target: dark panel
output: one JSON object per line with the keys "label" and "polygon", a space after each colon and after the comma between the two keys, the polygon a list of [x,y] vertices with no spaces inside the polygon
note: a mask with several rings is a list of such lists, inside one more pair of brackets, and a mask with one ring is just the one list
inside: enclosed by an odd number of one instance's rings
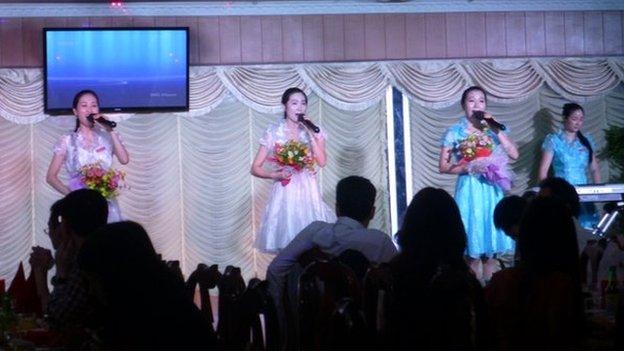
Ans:
{"label": "dark panel", "polygon": [[564,12],[565,48],[565,54],[576,56],[584,54],[584,24],[583,26],[584,18],[582,12]]}
{"label": "dark panel", "polygon": [[564,17],[563,12],[545,12],[545,26],[546,48],[547,55],[555,56],[564,55],[565,53],[565,40]]}
{"label": "dark panel", "polygon": [[604,35],[603,30],[603,21],[602,12],[586,12],[584,15],[584,32],[585,54],[590,55],[602,55],[604,52],[603,39]]}
{"label": "dark panel", "polygon": [[610,55],[619,55],[623,54],[623,37],[622,18],[623,12],[614,11],[612,12],[606,12],[603,14],[604,26],[604,53]]}
{"label": "dark panel", "polygon": [[364,15],[349,15],[345,17],[345,39],[345,60],[361,60],[365,59],[365,32]]}
{"label": "dark panel", "polygon": [[50,18],[45,18],[45,27],[49,28],[53,28],[66,27],[67,25],[67,20],[66,18],[54,17],[48,17]]}
{"label": "dark panel", "polygon": [[284,62],[300,62],[304,60],[303,37],[303,21],[301,16],[284,16],[282,19],[282,29],[284,53]]}
{"label": "dark panel", "polygon": [[467,56],[466,20],[466,13],[446,13],[446,30],[447,36],[446,40],[447,48],[447,56],[450,58],[458,58]]}
{"label": "dark panel", "polygon": [[[173,27],[177,26],[177,22],[176,17],[154,17],[154,24],[155,26],[164,27]],[[125,18],[120,18],[121,21]]]}
{"label": "dark panel", "polygon": [[386,59],[405,59],[406,55],[406,31],[405,14],[386,14],[385,17],[386,45]]}
{"label": "dark panel", "polygon": [[24,18],[22,21],[22,29],[24,45],[23,51],[24,53],[24,67],[43,67],[43,51],[42,28],[46,26],[44,18]]}
{"label": "dark panel", "polygon": [[344,30],[344,15],[324,15],[323,18],[323,43],[324,61],[341,61],[345,59]]}
{"label": "dark panel", "polygon": [[483,57],[487,56],[486,43],[486,36],[485,13],[475,12],[477,13],[466,13],[466,39],[467,45],[466,49],[468,57]]}
{"label": "dark panel", "polygon": [[542,56],[546,54],[546,41],[544,14],[543,12],[526,12],[526,46],[527,54],[531,56]]}
{"label": "dark panel", "polygon": [[241,47],[242,63],[258,63],[262,62],[262,50],[261,21],[260,17],[254,16],[241,18]]}
{"label": "dark panel", "polygon": [[426,57],[426,45],[425,14],[406,14],[406,53],[408,58],[422,58]]}
{"label": "dark panel", "polygon": [[199,57],[199,64],[220,64],[219,26],[219,19],[216,17],[202,17],[198,19],[198,37],[202,39],[199,41],[198,55]]}
{"label": "dark panel", "polygon": [[219,28],[220,58],[220,62],[226,64],[241,63],[241,29],[240,24],[241,18],[237,16],[221,16],[219,19]]}
{"label": "dark panel", "polygon": [[112,25],[112,18],[110,17],[90,17],[89,20],[89,26],[92,27],[111,27]]}
{"label": "dark panel", "polygon": [[283,54],[281,18],[280,16],[261,16],[262,34],[262,61],[268,63],[281,62],[283,59]]}
{"label": "dark panel", "polygon": [[153,17],[133,17],[132,21],[134,27],[153,27],[155,22]]}
{"label": "dark panel", "polygon": [[507,56],[526,56],[526,38],[525,17],[524,12],[508,12],[506,15],[506,40]]}
{"label": "dark panel", "polygon": [[505,13],[486,13],[486,52],[488,56],[495,57],[504,57],[507,53],[506,42]]}
{"label": "dark panel", "polygon": [[86,28],[90,27],[89,18],[85,17],[84,18],[80,17],[71,17],[66,19],[66,23],[67,27],[74,28]]}
{"label": "dark panel", "polygon": [[425,15],[426,29],[426,47],[427,57],[432,58],[447,58],[446,47],[446,19],[444,14],[440,13]]}
{"label": "dark panel", "polygon": [[3,18],[1,23],[0,32],[0,47],[1,45],[0,53],[2,54],[0,62],[1,66],[6,67],[20,67],[24,66],[22,27],[22,18]]}
{"label": "dark panel", "polygon": [[307,15],[302,17],[303,23],[303,32],[304,54],[304,60],[308,62],[319,61],[323,61],[323,20],[322,16],[316,15]]}
{"label": "dark panel", "polygon": [[365,51],[366,59],[372,60],[385,59],[386,45],[385,38],[384,15],[380,14],[365,14]]}

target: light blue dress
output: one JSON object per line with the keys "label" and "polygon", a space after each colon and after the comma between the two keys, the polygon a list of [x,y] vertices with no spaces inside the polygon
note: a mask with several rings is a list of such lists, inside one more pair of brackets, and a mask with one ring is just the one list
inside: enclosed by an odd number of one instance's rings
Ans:
{"label": "light blue dress", "polygon": [[[467,255],[473,258],[478,258],[484,255],[491,258],[495,254],[512,253],[515,245],[513,240],[495,227],[493,221],[494,208],[504,196],[503,190],[498,186],[486,182],[483,178],[466,173],[458,176],[454,197],[459,209],[467,234]],[[469,124],[467,118],[462,118],[460,122],[450,127],[445,133],[442,143],[443,147],[454,150],[453,154],[454,162],[458,162],[462,158],[456,146],[470,135],[468,131]],[[495,144],[495,148],[499,147],[500,142],[496,134],[489,129],[488,134]]]}
{"label": "light blue dress", "polygon": [[[581,144],[580,140],[576,138],[572,141],[566,140],[566,133],[561,129],[554,133],[548,134],[545,139],[542,145],[542,151],[553,153],[552,165],[554,176],[559,177],[564,179],[573,185],[578,185],[589,184],[587,174],[589,163],[589,152],[587,148]],[[580,224],[586,228],[592,228],[598,222],[598,217],[593,204],[581,206],[581,214],[579,217]],[[592,137],[587,134],[587,138],[594,152],[596,151],[595,143]]]}

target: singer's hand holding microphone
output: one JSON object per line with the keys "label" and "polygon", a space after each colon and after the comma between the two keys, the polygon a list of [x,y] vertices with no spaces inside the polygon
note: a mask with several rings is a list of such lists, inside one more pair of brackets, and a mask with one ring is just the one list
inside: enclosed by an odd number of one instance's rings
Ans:
{"label": "singer's hand holding microphone", "polygon": [[493,128],[497,129],[501,131],[505,131],[506,130],[506,126],[505,125],[498,122],[489,114],[487,114],[483,111],[474,111],[472,117],[473,115],[473,118],[479,121],[485,121],[486,124],[492,128]]}
{"label": "singer's hand holding microphone", "polygon": [[315,133],[319,133],[320,132],[320,128],[318,127],[312,122],[308,119],[306,119],[304,114],[297,114],[298,120],[298,121],[304,125],[309,129]]}
{"label": "singer's hand holding microphone", "polygon": [[88,121],[94,125],[95,121],[101,124],[110,130],[114,129],[116,126],[116,122],[105,119],[105,118],[98,114],[91,114],[87,116]]}

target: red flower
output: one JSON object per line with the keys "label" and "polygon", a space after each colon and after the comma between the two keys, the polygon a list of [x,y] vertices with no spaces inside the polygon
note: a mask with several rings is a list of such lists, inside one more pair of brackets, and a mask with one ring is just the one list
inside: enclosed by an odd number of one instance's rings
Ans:
{"label": "red flower", "polygon": [[491,155],[492,154],[492,150],[486,147],[478,147],[476,148],[476,152],[475,154],[476,158],[485,157],[487,157]]}

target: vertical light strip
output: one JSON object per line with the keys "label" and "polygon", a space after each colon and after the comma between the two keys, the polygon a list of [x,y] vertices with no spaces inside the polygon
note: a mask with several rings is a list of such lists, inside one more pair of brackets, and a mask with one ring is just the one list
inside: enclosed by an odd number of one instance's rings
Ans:
{"label": "vertical light strip", "polygon": [[184,194],[183,177],[182,164],[183,166],[182,157],[182,151],[181,130],[180,121],[182,117],[178,116],[176,118],[176,127],[178,147],[179,188],[180,196],[180,204],[181,242],[181,256],[180,260],[181,268],[182,272],[190,273],[186,271],[187,262],[186,251],[186,230],[184,214],[185,212],[185,201]]}
{"label": "vertical light strip", "polygon": [[[322,110],[323,104],[322,106],[323,101],[319,96],[318,99],[319,103],[318,120],[318,124],[323,127],[323,117],[322,119],[323,113],[323,108]],[[319,180],[318,184],[319,188],[321,191],[321,197],[324,192],[323,182],[324,178],[324,168],[319,168]],[[325,155],[327,161],[327,143],[325,143]]]}
{"label": "vertical light strip", "polygon": [[410,109],[409,98],[403,93],[402,105],[403,115],[403,141],[404,149],[405,181],[406,201],[406,205],[408,206],[413,196],[412,162],[411,147],[411,136],[410,113]]}
{"label": "vertical light strip", "polygon": [[[249,178],[250,178],[251,202],[251,221],[252,253],[253,267],[254,277],[258,277],[259,273],[257,265],[257,250],[253,247],[255,243],[256,235],[256,227],[255,208],[256,204],[255,199],[255,177],[250,175]],[[248,117],[249,145],[250,165],[254,160],[254,151],[253,128],[253,116],[251,108],[247,107],[248,113]]]}
{"label": "vertical light strip", "polygon": [[390,203],[391,229],[391,233],[396,233],[398,229],[397,201],[396,184],[395,146],[394,125],[393,90],[392,86],[388,86],[386,92],[386,121],[388,160],[388,171],[389,181]]}
{"label": "vertical light strip", "polygon": [[35,186],[34,147],[34,126],[37,124],[30,124],[30,166],[31,180],[30,184],[31,186],[30,192],[31,198],[31,234],[32,238],[31,240],[32,246],[37,246],[36,237],[36,223],[35,192]]}

